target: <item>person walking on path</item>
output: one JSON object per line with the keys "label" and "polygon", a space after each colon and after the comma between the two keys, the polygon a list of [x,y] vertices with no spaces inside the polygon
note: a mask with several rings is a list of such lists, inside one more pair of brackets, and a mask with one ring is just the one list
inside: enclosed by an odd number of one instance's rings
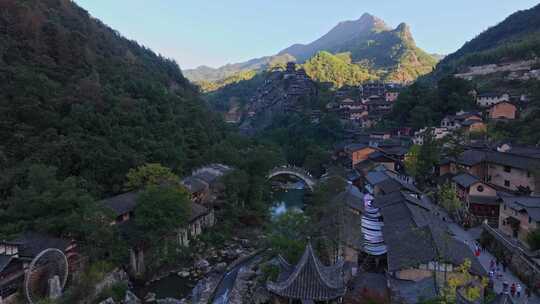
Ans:
{"label": "person walking on path", "polygon": [[513,282],[510,288],[510,292],[512,297],[514,297],[516,292],[516,284],[514,283]]}
{"label": "person walking on path", "polygon": [[520,298],[522,289],[522,287],[520,283],[517,283],[516,286],[516,293],[518,298]]}
{"label": "person walking on path", "polygon": [[506,268],[507,266],[506,261],[503,260],[502,264],[503,270],[503,272],[506,272]]}
{"label": "person walking on path", "polygon": [[504,281],[503,284],[503,292],[504,294],[508,294],[509,284],[507,281]]}

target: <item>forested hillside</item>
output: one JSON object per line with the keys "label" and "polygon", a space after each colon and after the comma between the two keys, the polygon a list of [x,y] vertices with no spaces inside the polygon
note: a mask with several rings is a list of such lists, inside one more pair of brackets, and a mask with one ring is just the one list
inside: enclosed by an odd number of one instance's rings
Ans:
{"label": "forested hillside", "polygon": [[447,56],[438,64],[435,76],[440,78],[449,73],[454,73],[464,66],[479,65],[498,63],[502,61],[521,60],[531,59],[540,56],[540,5],[537,5],[530,9],[516,12],[508,17],[500,23],[486,30],[470,41],[466,43],[456,52]]}
{"label": "forested hillside", "polygon": [[128,169],[147,162],[159,162],[180,173],[201,164],[203,151],[220,136],[217,117],[211,114],[193,86],[183,76],[177,64],[127,39],[90,16],[87,12],[69,0],[52,0],[32,1],[0,0],[0,168],[2,175],[0,182],[0,200],[12,194],[14,187],[24,186],[28,168],[35,164],[57,167],[56,177],[61,179],[76,175],[95,195],[120,191]]}
{"label": "forested hillside", "polygon": [[345,85],[356,85],[370,80],[374,80],[376,77],[370,74],[370,72],[367,68],[352,63],[351,60],[350,53],[343,53],[334,55],[328,52],[324,51],[318,53],[302,65],[308,75],[314,80],[321,82],[326,82],[331,83],[336,87],[341,87]]}

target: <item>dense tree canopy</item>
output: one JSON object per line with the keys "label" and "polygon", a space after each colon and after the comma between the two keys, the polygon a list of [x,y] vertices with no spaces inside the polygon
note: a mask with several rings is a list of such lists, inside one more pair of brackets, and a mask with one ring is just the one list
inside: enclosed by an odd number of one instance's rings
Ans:
{"label": "dense tree canopy", "polygon": [[399,125],[404,125],[419,129],[426,126],[431,126],[438,125],[444,116],[448,115],[452,115],[461,110],[471,110],[476,108],[474,97],[471,92],[474,88],[471,82],[450,76],[440,80],[435,88],[420,82],[416,82],[401,92],[396,102],[390,115],[386,119],[393,121]]}
{"label": "dense tree canopy", "polygon": [[148,186],[145,190],[140,193],[137,198],[137,205],[135,211],[135,225],[137,230],[146,242],[153,242],[160,241],[162,237],[169,234],[176,229],[183,227],[187,225],[191,210],[189,196],[187,192],[184,188],[177,186]]}
{"label": "dense tree canopy", "polygon": [[146,164],[138,167],[134,169],[130,169],[126,177],[127,178],[126,187],[128,190],[141,189],[145,187],[153,185],[153,186],[164,185],[162,184],[170,185],[179,184],[180,180],[178,176],[173,173],[170,169],[163,166],[159,164],[154,163],[152,164]]}
{"label": "dense tree canopy", "polygon": [[1,48],[0,69],[0,165],[4,175],[0,192],[5,197],[17,182],[18,172],[27,168],[33,163],[42,163],[57,167],[59,177],[82,176],[96,193],[120,191],[127,170],[147,162],[160,162],[179,174],[203,163],[201,153],[220,137],[217,119],[197,96],[197,90],[184,78],[175,62],[164,58],[122,37],[118,33],[102,24],[72,2],[59,0],[39,1],[1,1],[0,6]]}

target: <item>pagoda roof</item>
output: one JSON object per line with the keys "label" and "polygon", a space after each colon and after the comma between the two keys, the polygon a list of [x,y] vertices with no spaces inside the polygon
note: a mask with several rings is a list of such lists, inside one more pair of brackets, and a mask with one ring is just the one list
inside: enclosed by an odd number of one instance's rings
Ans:
{"label": "pagoda roof", "polygon": [[268,290],[273,293],[282,297],[301,300],[322,301],[326,301],[336,299],[342,297],[346,291],[342,272],[343,268],[343,260],[331,266],[326,266],[316,257],[310,242],[308,243],[304,252],[300,260],[296,266],[289,264],[280,256],[280,267],[282,270],[275,283],[270,281],[267,284]]}

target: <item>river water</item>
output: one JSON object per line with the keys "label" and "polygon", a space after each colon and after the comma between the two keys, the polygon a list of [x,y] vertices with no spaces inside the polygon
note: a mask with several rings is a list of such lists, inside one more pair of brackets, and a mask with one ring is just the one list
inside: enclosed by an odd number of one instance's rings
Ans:
{"label": "river water", "polygon": [[287,188],[277,189],[273,191],[273,204],[271,208],[271,213],[273,217],[278,216],[290,210],[302,211],[304,206],[305,185],[303,182],[299,182],[288,186]]}
{"label": "river water", "polygon": [[[305,186],[304,182],[288,181],[273,190],[273,203],[270,210],[273,217],[278,216],[289,210],[293,210],[302,211],[304,204]],[[165,298],[169,297],[179,299],[185,298],[190,296],[192,290],[197,283],[189,278],[183,278],[175,274],[172,274],[160,280],[140,288],[137,293],[139,296],[144,297],[148,292],[152,292],[156,294],[157,298]],[[215,293],[214,304],[224,304],[228,303],[229,295],[240,269],[245,264],[243,263],[235,267],[226,273]]]}

